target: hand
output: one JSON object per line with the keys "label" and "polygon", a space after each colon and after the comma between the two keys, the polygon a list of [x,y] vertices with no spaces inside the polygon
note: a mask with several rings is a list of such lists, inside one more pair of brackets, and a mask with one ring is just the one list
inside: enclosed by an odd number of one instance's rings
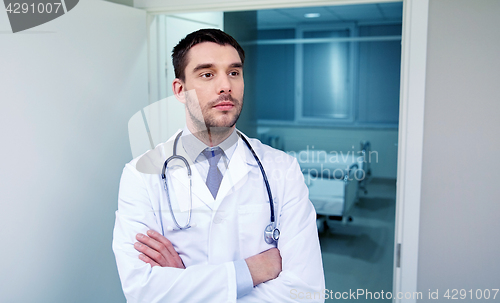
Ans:
{"label": "hand", "polygon": [[246,259],[245,260],[250,271],[253,281],[254,286],[267,281],[277,278],[279,274],[282,270],[282,261],[279,250],[276,248],[272,248],[259,254],[253,256]]}
{"label": "hand", "polygon": [[158,266],[164,267],[185,268],[184,264],[178,254],[169,240],[159,233],[149,229],[147,236],[140,233],[136,235],[136,239],[139,241],[134,244],[135,249],[142,253],[139,257],[141,260],[151,265],[151,267]]}

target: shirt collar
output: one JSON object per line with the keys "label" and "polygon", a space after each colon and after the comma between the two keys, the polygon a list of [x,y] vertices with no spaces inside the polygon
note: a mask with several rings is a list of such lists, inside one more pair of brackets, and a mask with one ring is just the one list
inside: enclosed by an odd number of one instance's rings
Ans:
{"label": "shirt collar", "polygon": [[[181,136],[182,144],[184,149],[192,161],[194,163],[200,153],[205,149],[210,147],[197,138],[191,133],[187,127],[184,127],[183,132]],[[224,152],[226,156],[230,159],[235,150],[235,148],[238,142],[238,137],[236,129],[234,129],[230,136],[218,145]]]}

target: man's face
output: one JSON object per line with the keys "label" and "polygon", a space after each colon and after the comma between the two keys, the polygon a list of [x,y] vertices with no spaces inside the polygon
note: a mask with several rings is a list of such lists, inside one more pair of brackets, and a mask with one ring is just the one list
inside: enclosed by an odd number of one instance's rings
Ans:
{"label": "man's face", "polygon": [[[186,94],[185,102],[186,106],[188,123],[191,122],[193,126],[200,130],[207,128],[214,128],[218,127],[229,128],[233,128],[242,110],[244,87],[242,63],[236,49],[229,45],[222,46],[211,42],[203,42],[192,47],[187,54],[187,65],[185,71],[185,82],[176,79],[181,86],[184,92],[195,89],[198,100]],[[174,80],[174,91],[176,90]]]}

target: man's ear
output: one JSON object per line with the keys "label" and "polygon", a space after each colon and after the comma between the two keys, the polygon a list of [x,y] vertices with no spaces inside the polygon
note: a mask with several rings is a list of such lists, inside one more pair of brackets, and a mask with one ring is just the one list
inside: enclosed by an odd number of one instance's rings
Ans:
{"label": "man's ear", "polygon": [[172,85],[172,89],[175,96],[181,103],[185,104],[186,101],[185,96],[184,84],[183,81],[178,78],[177,78],[173,81]]}

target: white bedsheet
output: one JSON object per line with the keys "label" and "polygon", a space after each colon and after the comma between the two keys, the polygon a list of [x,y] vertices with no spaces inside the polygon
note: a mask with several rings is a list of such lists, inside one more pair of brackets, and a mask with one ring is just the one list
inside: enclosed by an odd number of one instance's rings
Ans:
{"label": "white bedsheet", "polygon": [[[343,181],[339,180],[333,180],[318,178],[310,178],[308,186],[309,188],[309,197],[314,206],[317,213],[321,214],[338,216],[342,216],[344,209],[344,204],[345,186]],[[304,177],[307,178],[306,174]]]}

